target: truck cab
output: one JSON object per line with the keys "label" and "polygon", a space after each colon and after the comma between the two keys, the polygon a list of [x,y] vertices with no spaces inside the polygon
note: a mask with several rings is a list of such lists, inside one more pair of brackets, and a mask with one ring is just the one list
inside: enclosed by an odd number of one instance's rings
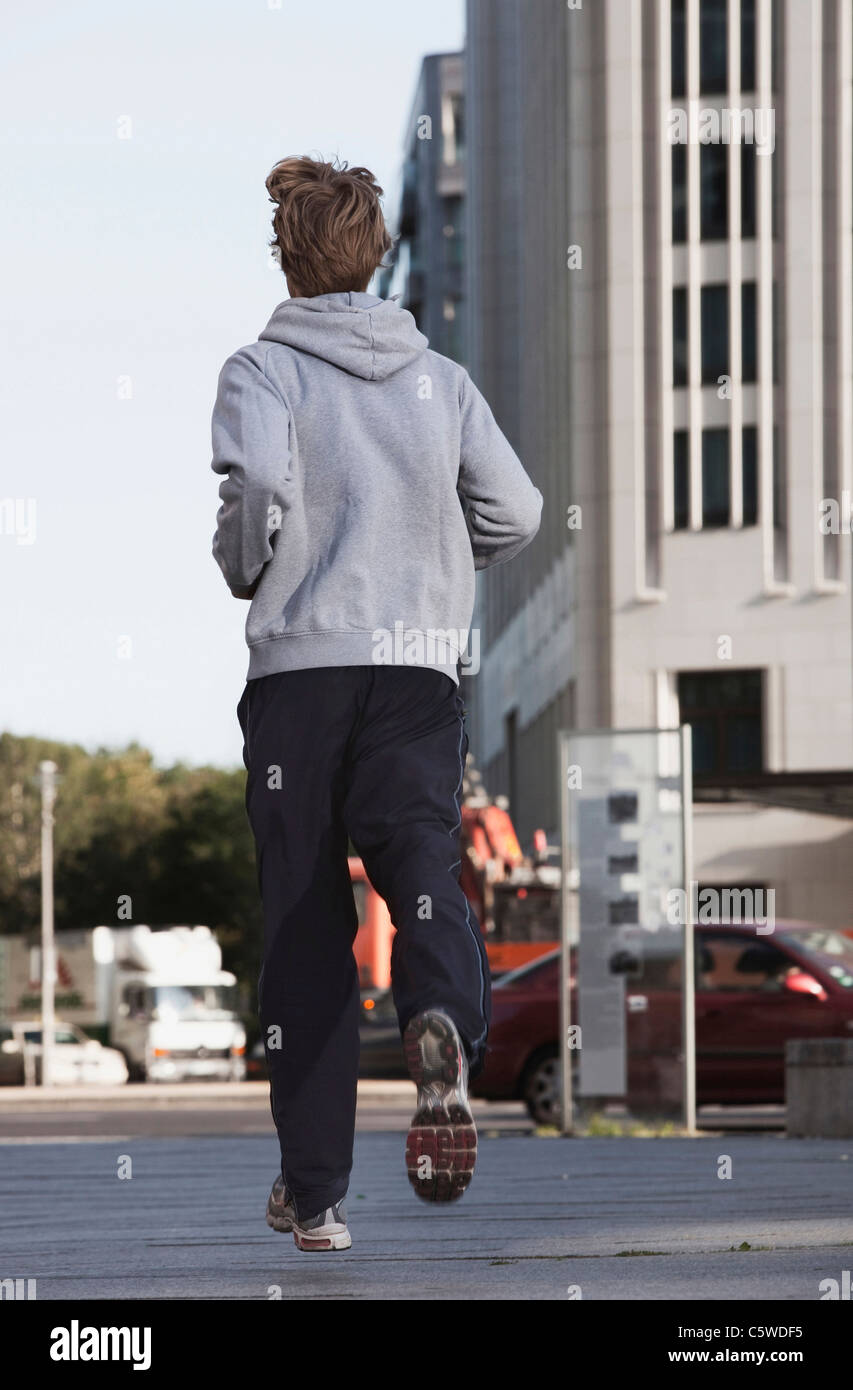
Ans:
{"label": "truck cab", "polygon": [[245,1078],[245,1031],[240,1020],[236,977],[221,969],[221,953],[213,934],[205,927],[174,927],[158,932],[142,926],[113,934],[115,953],[113,965],[110,1033],[113,1044],[125,1054],[132,1077],[154,1081],[178,1081],[203,1078],[235,1082]]}

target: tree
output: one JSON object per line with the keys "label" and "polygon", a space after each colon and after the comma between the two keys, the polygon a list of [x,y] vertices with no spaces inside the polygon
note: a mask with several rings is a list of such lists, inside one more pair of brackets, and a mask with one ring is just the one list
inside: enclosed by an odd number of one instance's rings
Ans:
{"label": "tree", "polygon": [[[91,754],[80,746],[0,734],[0,932],[37,930],[40,914],[40,807],[38,764],[52,758],[59,770],[55,833],[55,888],[57,929],[129,922],[156,925],[205,923],[215,930],[222,946],[225,965],[254,990],[260,961],[262,926],[253,845],[244,805],[245,772],[207,767],[157,769],[150,753],[134,743],[119,752],[101,748]],[[119,915],[120,902],[130,899],[130,916]]]}

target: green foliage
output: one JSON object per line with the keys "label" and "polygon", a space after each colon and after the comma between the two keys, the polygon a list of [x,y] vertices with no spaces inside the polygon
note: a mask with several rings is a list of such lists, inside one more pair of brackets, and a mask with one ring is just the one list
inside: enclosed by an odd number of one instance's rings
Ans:
{"label": "green foliage", "polygon": [[153,925],[205,923],[215,930],[223,949],[225,966],[254,991],[260,960],[262,923],[252,838],[244,806],[245,771],[184,767],[157,769],[149,752],[135,744],[118,751],[100,749],[91,754],[80,746],[4,734],[0,736],[0,933],[36,930],[40,917],[40,803],[38,765],[51,758],[59,768],[55,821],[55,893],[57,929],[93,926],[100,923],[120,925],[119,898],[131,898],[130,922]]}

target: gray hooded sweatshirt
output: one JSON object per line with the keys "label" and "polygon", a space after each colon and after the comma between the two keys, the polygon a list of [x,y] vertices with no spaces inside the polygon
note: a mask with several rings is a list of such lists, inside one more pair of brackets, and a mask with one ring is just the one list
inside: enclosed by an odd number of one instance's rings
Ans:
{"label": "gray hooded sweatshirt", "polygon": [[342,292],[281,302],[255,344],[237,350],[222,367],[212,422],[213,470],[223,476],[213,553],[234,596],[252,599],[245,628],[250,654],[248,680],[291,669],[392,663],[429,666],[457,679],[457,662],[465,662],[475,594],[475,570],[510,559],[531,540],[539,528],[542,500],[465,368],[429,349],[411,314],[396,303],[366,293]]}

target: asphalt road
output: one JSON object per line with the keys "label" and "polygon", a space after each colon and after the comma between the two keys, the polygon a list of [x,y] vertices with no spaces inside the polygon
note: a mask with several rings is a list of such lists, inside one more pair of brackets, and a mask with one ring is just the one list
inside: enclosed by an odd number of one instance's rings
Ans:
{"label": "asphalt road", "polygon": [[[250,1082],[239,1084],[211,1084],[139,1085],[116,1087],[77,1087],[54,1090],[0,1087],[0,1141],[15,1141],[86,1138],[270,1135],[271,1127],[267,1082]],[[408,1128],[415,1092],[411,1081],[361,1081],[356,1125],[360,1132],[379,1131],[401,1132]],[[784,1109],[780,1106],[708,1108],[700,1112],[699,1127],[708,1130],[772,1130],[784,1127]],[[472,1103],[477,1125],[482,1132],[533,1134],[535,1127],[521,1102],[489,1102],[476,1100]]]}
{"label": "asphalt road", "polygon": [[[212,1086],[202,1085],[126,1086],[99,1094],[99,1088],[75,1088],[47,1094],[39,1089],[27,1092],[20,1088],[0,1088],[0,1143],[101,1138],[221,1136],[252,1135],[269,1137],[273,1130],[266,1083]],[[360,1131],[405,1131],[411,1118],[415,1089],[411,1082],[360,1083],[357,1125]],[[522,1103],[495,1104],[481,1101],[472,1103],[480,1129],[532,1133],[533,1126]]]}
{"label": "asphalt road", "polygon": [[[271,1135],[100,1138],[82,1133],[58,1143],[7,1135],[0,1159],[0,1277],[35,1278],[38,1299],[158,1298],[162,1299],[517,1300],[613,1299],[662,1300],[819,1300],[821,1281],[853,1268],[853,1143],[739,1135],[678,1139],[565,1139],[482,1132],[476,1181],[459,1204],[433,1209],[414,1198],[405,1176],[400,1134],[364,1129],[358,1136],[348,1207],[354,1248],[345,1253],[304,1255],[264,1225],[264,1205],[278,1157]],[[731,1157],[731,1178],[718,1177],[722,1155]],[[132,1177],[118,1177],[130,1158]]]}

